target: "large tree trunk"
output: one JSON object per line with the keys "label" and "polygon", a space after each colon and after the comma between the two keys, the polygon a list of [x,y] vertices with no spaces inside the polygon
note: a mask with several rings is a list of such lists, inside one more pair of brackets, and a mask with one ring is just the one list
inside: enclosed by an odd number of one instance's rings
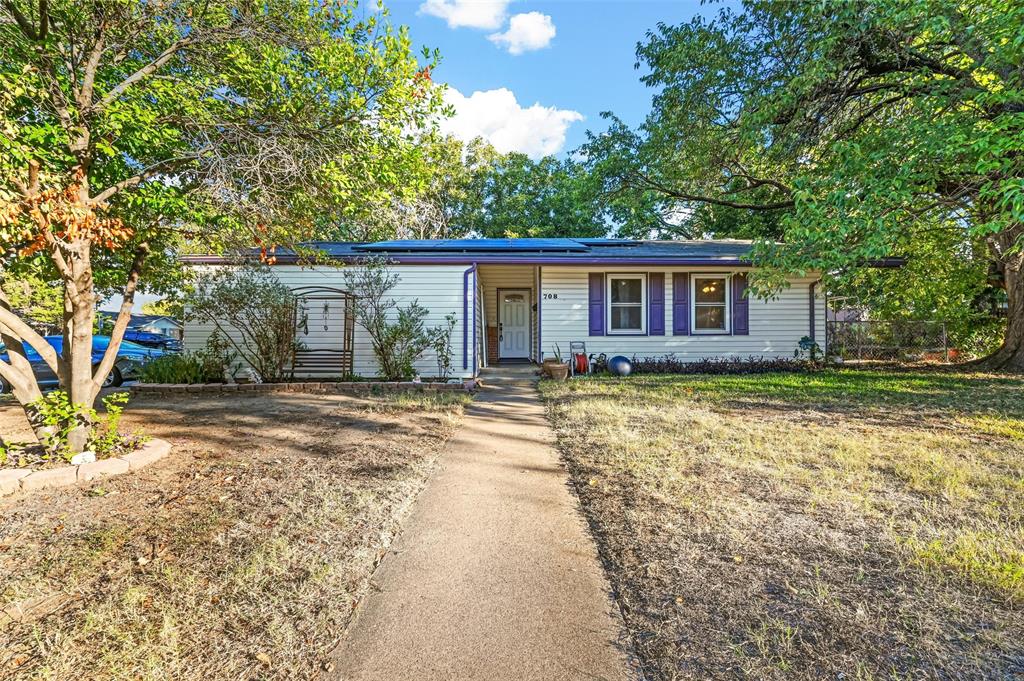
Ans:
{"label": "large tree trunk", "polygon": [[[94,389],[92,344],[95,309],[95,297],[90,258],[89,243],[82,241],[74,246],[69,264],[74,281],[74,295],[69,296],[69,324],[65,331],[65,342],[70,341],[70,346],[64,345],[64,357],[68,365],[66,389],[71,403],[79,406],[86,414],[93,405],[96,393]],[[69,434],[68,448],[74,453],[82,452],[87,444],[91,425],[84,418],[81,424]]]}
{"label": "large tree trunk", "polygon": [[997,255],[1003,272],[1004,286],[1008,297],[1007,326],[1002,346],[993,354],[975,363],[976,367],[985,370],[1024,372],[1024,252],[1011,252],[1016,242],[1024,233],[1024,229],[1017,227],[997,236],[994,240],[993,250]]}

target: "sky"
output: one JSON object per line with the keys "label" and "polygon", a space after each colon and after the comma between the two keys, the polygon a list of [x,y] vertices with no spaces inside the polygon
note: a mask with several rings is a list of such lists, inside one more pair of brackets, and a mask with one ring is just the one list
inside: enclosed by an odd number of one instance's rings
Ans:
{"label": "sky", "polygon": [[481,134],[503,152],[517,150],[536,158],[549,154],[563,156],[586,141],[585,131],[605,129],[601,111],[612,111],[633,126],[642,122],[649,108],[652,91],[639,81],[644,71],[635,69],[637,43],[660,22],[677,25],[699,14],[717,14],[718,5],[704,6],[695,0],[385,0],[393,24],[408,25],[414,45],[439,49],[443,60],[433,75],[435,81],[448,84],[447,101],[456,108],[456,116],[441,125],[444,131],[466,140]]}

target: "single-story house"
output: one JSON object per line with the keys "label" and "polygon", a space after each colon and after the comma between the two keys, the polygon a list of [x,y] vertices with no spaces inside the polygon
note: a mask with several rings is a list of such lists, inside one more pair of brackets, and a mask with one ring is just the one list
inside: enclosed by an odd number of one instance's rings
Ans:
{"label": "single-story house", "polygon": [[[181,340],[183,336],[184,325],[176,319],[162,315],[138,314],[132,314],[127,328],[131,330],[162,335]],[[97,313],[109,320],[111,324],[116,320],[118,312],[100,311]]]}
{"label": "single-story house", "polygon": [[[826,301],[817,276],[792,277],[776,297],[766,300],[746,296],[752,242],[732,240],[652,241],[613,239],[516,239],[406,240],[365,243],[319,242],[310,244],[338,263],[352,267],[369,257],[386,257],[399,281],[390,294],[401,304],[416,300],[429,311],[428,326],[441,325],[449,314],[455,315],[453,377],[474,377],[482,367],[505,361],[541,361],[558,349],[568,358],[571,341],[585,342],[587,353],[634,356],[674,355],[686,361],[712,357],[791,357],[803,337],[808,336],[826,348]],[[331,265],[301,266],[294,257],[278,256],[271,270],[301,298],[306,322],[296,331],[306,349],[325,358],[346,356],[354,375],[375,376],[376,364],[366,331],[346,319],[342,270]],[[183,335],[186,349],[201,349],[213,330],[212,325],[187,321]],[[298,361],[296,376],[330,373],[331,361]],[[422,376],[436,375],[435,360],[429,350],[415,367]],[[196,256],[188,259],[195,266],[218,266],[229,262],[216,256]]]}

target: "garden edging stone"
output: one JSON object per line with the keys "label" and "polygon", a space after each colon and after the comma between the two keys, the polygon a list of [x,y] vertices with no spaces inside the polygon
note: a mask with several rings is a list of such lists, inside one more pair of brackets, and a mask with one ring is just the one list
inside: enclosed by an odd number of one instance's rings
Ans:
{"label": "garden edging stone", "polygon": [[477,387],[477,382],[471,379],[455,383],[421,382],[401,382],[341,381],[241,384],[214,383],[210,384],[137,384],[126,387],[133,393],[154,395],[197,394],[203,395],[236,393],[240,391],[249,391],[261,393],[284,393],[341,394],[356,393],[426,391],[473,392]]}
{"label": "garden edging stone", "polygon": [[167,456],[171,449],[171,444],[164,440],[154,438],[148,441],[137,450],[119,457],[113,457],[79,465],[69,465],[58,468],[39,470],[13,469],[0,469],[0,496],[6,496],[21,491],[29,491],[62,487],[75,484],[80,481],[87,481],[103,476],[114,476],[140,469]]}

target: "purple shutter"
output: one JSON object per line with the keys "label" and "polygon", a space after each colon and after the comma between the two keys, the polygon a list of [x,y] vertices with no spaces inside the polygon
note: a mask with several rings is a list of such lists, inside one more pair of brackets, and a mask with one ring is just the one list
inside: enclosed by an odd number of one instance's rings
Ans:
{"label": "purple shutter", "polygon": [[689,335],[690,331],[689,312],[689,274],[677,272],[673,274],[673,335]]}
{"label": "purple shutter", "polygon": [[605,313],[605,296],[604,273],[589,273],[589,336],[601,336],[605,335],[604,327]]}
{"label": "purple shutter", "polygon": [[749,299],[746,294],[747,288],[747,276],[744,272],[732,276],[732,335],[749,335]]}
{"label": "purple shutter", "polygon": [[665,335],[665,282],[663,273],[648,273],[648,323],[649,335],[660,336]]}

